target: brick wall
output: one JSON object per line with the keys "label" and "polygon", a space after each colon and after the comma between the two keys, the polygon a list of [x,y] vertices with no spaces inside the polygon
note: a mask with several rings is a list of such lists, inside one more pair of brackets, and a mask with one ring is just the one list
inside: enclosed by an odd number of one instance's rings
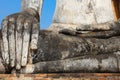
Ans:
{"label": "brick wall", "polygon": [[16,74],[18,75],[12,74],[0,74],[0,80],[120,80],[120,74],[116,73],[101,73],[103,74],[97,73],[61,73],[57,74]]}

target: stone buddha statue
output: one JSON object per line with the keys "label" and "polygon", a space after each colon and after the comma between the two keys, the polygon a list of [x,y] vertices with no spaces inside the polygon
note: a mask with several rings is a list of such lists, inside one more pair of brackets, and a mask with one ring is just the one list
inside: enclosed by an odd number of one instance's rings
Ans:
{"label": "stone buddha statue", "polygon": [[18,13],[10,15],[5,18],[2,23],[1,52],[1,66],[6,69],[1,70],[2,73],[4,70],[8,70],[6,68],[14,69],[19,72],[23,73],[27,73],[60,72],[119,72],[120,67],[119,52],[120,48],[119,43],[120,25],[119,21],[114,21],[115,18],[112,7],[112,1],[110,0],[104,0],[106,1],[98,0],[56,0],[56,7],[53,19],[53,21],[50,27],[46,30],[39,30],[39,25],[42,8],[44,1],[42,0],[22,0],[22,11]]}

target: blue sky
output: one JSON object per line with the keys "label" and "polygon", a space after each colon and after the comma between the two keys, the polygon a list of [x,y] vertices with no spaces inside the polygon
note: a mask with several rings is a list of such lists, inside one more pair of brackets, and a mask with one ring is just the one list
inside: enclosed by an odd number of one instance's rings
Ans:
{"label": "blue sky", "polygon": [[[21,10],[21,0],[1,0],[0,3],[0,24],[2,20],[2,19],[11,14],[13,14],[17,12],[20,12]],[[54,15],[55,5],[55,0],[44,0],[44,4],[42,14],[40,25],[41,29],[45,29],[48,28],[52,21],[53,13]]]}

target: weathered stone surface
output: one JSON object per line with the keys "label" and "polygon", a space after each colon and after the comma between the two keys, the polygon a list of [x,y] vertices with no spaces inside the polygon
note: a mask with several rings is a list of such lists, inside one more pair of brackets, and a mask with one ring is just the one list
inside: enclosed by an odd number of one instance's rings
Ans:
{"label": "weathered stone surface", "polygon": [[2,52],[2,57],[5,63],[6,64],[10,65],[12,68],[15,67],[17,68],[15,69],[20,69],[22,65],[23,66],[27,66],[26,65],[28,62],[28,51],[29,53],[28,49],[29,49],[31,45],[31,49],[37,49],[37,45],[39,32],[39,13],[34,9],[31,8],[27,9],[21,12],[7,16],[3,21],[1,27],[2,25],[2,40],[1,40],[2,42],[1,47],[3,47]]}
{"label": "weathered stone surface", "polygon": [[[61,25],[63,25],[62,28],[66,28],[66,26],[70,28],[75,28],[81,25],[81,24],[83,25],[96,24],[103,23],[114,20],[114,16],[112,8],[113,4],[112,6],[112,1],[110,0],[105,0],[105,2],[104,2],[100,0],[84,0],[86,1],[82,0],[56,0],[56,8],[55,13],[53,18],[53,22],[49,29],[52,30],[56,31],[60,26],[61,29]],[[41,17],[41,12],[43,4],[43,1],[45,0],[22,0],[22,10],[24,10],[28,8],[33,8],[37,10],[39,13]],[[57,29],[56,27],[57,25]]]}
{"label": "weathered stone surface", "polygon": [[59,26],[64,24],[64,25],[63,28],[67,28],[65,27],[64,26],[69,25],[76,27],[75,26],[75,25],[78,26],[82,25],[80,24],[84,25],[95,24],[103,23],[114,20],[114,15],[113,13],[111,0],[105,0],[105,2],[100,0],[68,0],[70,1],[66,0],[56,0],[56,8],[55,13],[53,18],[53,22],[49,29],[52,30],[58,29],[53,26],[55,25],[53,24],[58,23],[58,26],[56,27],[60,27]]}
{"label": "weathered stone surface", "polygon": [[40,31],[38,47],[38,51],[34,56],[34,62],[35,64],[33,66],[22,70],[26,73],[29,73],[30,71],[34,71],[30,73],[32,73],[49,72],[119,72],[119,57],[115,54],[114,53],[120,50],[119,41],[119,36],[106,39],[88,38],[82,38],[73,36],[69,36],[52,32],[50,31]]}
{"label": "weathered stone surface", "polygon": [[56,0],[56,9],[55,14],[53,20],[53,24],[54,22],[57,23],[55,22],[59,23],[74,24],[89,24],[102,23],[112,20],[114,20],[113,12],[112,11],[112,7],[111,0],[107,0],[104,2],[100,0],[68,0],[70,1],[66,0]]}
{"label": "weathered stone surface", "polygon": [[6,72],[5,65],[3,63],[5,62],[1,59],[3,58],[0,58],[0,74],[4,74]]}
{"label": "weathered stone surface", "polygon": [[30,45],[30,49],[34,50],[38,49],[38,45],[37,47],[38,42],[39,32],[40,28],[39,27],[39,23],[33,23],[32,27],[33,25],[32,29],[31,40]]}
{"label": "weathered stone surface", "polygon": [[55,33],[50,31],[40,31],[40,33],[38,45],[38,50],[37,54],[35,54],[36,56],[35,57],[36,61],[37,59],[43,61],[50,61],[64,59],[76,57],[86,55],[90,55],[107,54],[113,54],[111,53],[116,52],[120,50],[119,41],[119,36],[106,39],[92,38],[82,38],[74,36],[67,35]]}
{"label": "weathered stone surface", "polygon": [[[29,45],[30,37],[31,35],[30,36],[31,32],[30,34],[31,30],[32,25],[31,27],[31,21],[27,19],[25,23],[24,24],[23,38],[23,44],[22,49],[23,47],[22,52],[22,66],[25,66],[27,63],[28,57]],[[21,55],[21,54],[20,53],[20,55]],[[20,57],[20,59],[21,59],[21,58]]]}
{"label": "weathered stone surface", "polygon": [[15,42],[15,34],[14,36],[15,30],[15,18],[10,17],[9,20],[8,27],[9,25],[8,30],[8,43],[9,45],[8,46],[9,50],[8,48],[9,52],[8,51],[9,55],[8,56],[10,55],[10,61],[9,61],[11,66],[14,67],[15,65],[15,45],[16,47]]}
{"label": "weathered stone surface", "polygon": [[9,53],[8,48],[8,41],[7,36],[8,32],[7,34],[8,26],[7,28],[8,24],[8,19],[4,19],[2,23],[2,28],[3,28],[2,32],[2,36],[3,46],[2,59],[3,57],[4,62],[6,62],[6,64],[9,64],[9,56],[8,51]]}
{"label": "weathered stone surface", "polygon": [[16,65],[18,66],[15,66],[18,70],[21,66],[21,59],[20,61],[22,54],[21,56],[22,52],[22,47],[23,39],[22,41],[23,36],[22,38],[23,34],[23,28],[25,16],[24,18],[23,15],[19,15],[21,16],[18,16],[17,23],[18,27],[17,25],[16,30],[14,34],[15,34],[15,39],[16,41],[15,46],[16,44],[15,50],[16,48],[16,54],[15,52],[16,57],[14,58],[18,58],[16,60]]}
{"label": "weathered stone surface", "polygon": [[[50,72],[56,73],[65,72],[63,73],[70,72],[119,72],[119,68],[118,67],[120,66],[116,65],[119,63],[117,63],[117,59],[116,55],[107,55],[103,54],[105,55],[90,55],[92,56],[88,55],[79,57],[66,59],[64,60],[59,60],[53,61],[41,62],[34,64],[34,72],[31,73],[42,73],[40,72],[44,73],[42,72],[47,73],[52,73]],[[27,70],[22,70],[25,71]],[[33,70],[33,67],[32,68]]]}
{"label": "weathered stone surface", "polygon": [[21,5],[22,10],[24,10],[28,8],[33,8],[38,11],[40,15],[41,15],[43,3],[43,0],[22,0]]}
{"label": "weathered stone surface", "polygon": [[[41,31],[40,35],[39,33],[38,51],[35,52],[37,53],[33,55],[34,65],[28,68],[27,70],[23,69],[23,73],[27,73],[48,72],[92,72],[119,72],[119,57],[116,57],[116,54],[113,53],[116,52],[120,50],[119,41],[119,37],[114,37],[105,39],[89,38],[74,36],[59,34],[54,32],[46,31]],[[96,24],[103,23],[114,20],[114,16],[113,16],[111,0],[107,0],[104,2],[100,0],[85,0],[87,1],[81,0],[57,0],[56,3],[56,9],[55,14],[53,20],[53,24],[57,24],[59,28],[63,28],[63,26],[69,26],[73,30],[72,28],[77,26],[77,27],[83,24],[83,25]],[[27,60],[29,51],[29,43],[31,36],[34,32],[30,30],[32,25],[31,22],[32,18],[26,18],[25,20],[23,33],[23,37],[22,62],[22,66],[24,66],[27,64]],[[33,8],[40,12],[40,16],[41,14],[42,5],[43,0],[32,0],[28,1],[24,0],[22,2],[23,6],[22,4],[23,9],[21,10],[27,9],[25,13],[24,11],[23,14],[28,13],[28,14],[24,16],[32,16],[38,19],[39,17],[34,10],[29,8]],[[21,54],[18,54],[17,57],[18,61],[17,62],[17,69],[20,69],[21,66],[20,59]],[[7,32],[7,27],[5,30],[3,27],[3,33],[6,34],[2,36],[5,38],[10,37],[11,39],[11,36],[6,36]],[[34,40],[31,43],[34,44],[34,41],[36,42],[38,41],[38,35],[32,35],[32,39],[36,38],[36,40]],[[32,50],[37,49],[36,45],[37,43],[36,44],[35,42],[35,47],[33,46],[32,45],[33,49],[31,48]],[[7,47],[4,51],[1,48],[2,52],[7,51]],[[94,26],[100,28],[97,29],[101,28],[101,27],[102,26]],[[3,39],[3,43],[4,42],[8,40]],[[9,42],[8,45],[3,44],[6,46],[9,46]],[[38,34],[39,31],[35,33]],[[31,11],[33,12],[29,12],[29,10]],[[104,29],[106,27],[102,27]],[[5,27],[5,26],[6,25],[2,26]],[[18,52],[21,50],[17,51]]]}
{"label": "weathered stone surface", "polygon": [[[120,50],[119,36],[106,39],[88,38],[82,38],[74,36],[65,35],[63,34],[59,34],[54,32],[48,31],[40,31],[39,38],[38,47],[38,51],[34,54],[33,59],[34,57],[34,63],[33,67],[29,67],[28,71],[30,68],[31,70],[32,71],[28,73],[30,73],[49,72],[119,72],[119,56],[115,54]],[[2,61],[1,64],[3,64]],[[26,71],[25,69],[24,71]]]}

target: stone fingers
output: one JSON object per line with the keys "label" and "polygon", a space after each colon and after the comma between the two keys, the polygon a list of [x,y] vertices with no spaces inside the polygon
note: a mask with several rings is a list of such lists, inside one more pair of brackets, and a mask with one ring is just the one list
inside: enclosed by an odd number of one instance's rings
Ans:
{"label": "stone fingers", "polygon": [[6,64],[9,64],[9,60],[8,47],[8,41],[7,36],[8,26],[7,28],[8,24],[8,18],[7,18],[3,20],[2,25],[2,36],[3,44],[3,48],[2,57]]}
{"label": "stone fingers", "polygon": [[22,52],[22,59],[21,64],[22,66],[26,66],[27,65],[28,57],[29,44],[30,40],[31,27],[32,27],[31,23],[32,23],[30,19],[26,19],[24,24],[23,37],[23,44],[22,49],[23,47]]}
{"label": "stone fingers", "polygon": [[38,48],[38,44],[37,46],[38,42],[39,32],[40,28],[39,30],[40,26],[39,28],[39,24],[38,20],[34,19],[33,21],[31,33],[31,38],[29,50],[28,59],[28,63],[30,64],[34,63],[32,61],[32,55],[34,55],[34,53]]}
{"label": "stone fingers", "polygon": [[11,17],[10,16],[9,21],[8,25],[9,23],[8,28],[8,45],[9,51],[10,59],[9,63],[10,61],[10,66],[13,67],[15,66],[15,24],[16,20],[15,22],[15,17]]}
{"label": "stone fingers", "polygon": [[31,41],[30,45],[30,49],[34,50],[38,49],[37,45],[38,41],[39,31],[40,30],[39,27],[39,22],[35,21],[36,22],[33,22],[32,28]]}
{"label": "stone fingers", "polygon": [[4,59],[5,64],[9,65],[13,68],[14,67],[18,70],[20,70],[22,66],[23,66],[23,67],[27,65],[28,62],[29,64],[29,57],[31,60],[31,64],[32,62],[31,54],[35,51],[33,50],[35,50],[37,49],[37,45],[39,32],[39,21],[33,16],[25,12],[23,13],[19,13],[11,15],[4,19],[2,23],[2,38],[1,42],[2,41],[0,45],[2,50],[1,50],[3,61]]}
{"label": "stone fingers", "polygon": [[16,38],[16,69],[20,69],[21,68],[21,64],[22,52],[22,46],[23,36],[22,38],[23,34],[23,30],[24,22],[24,17],[22,15],[19,15],[18,19],[17,17],[17,23],[16,32],[16,36],[15,34]]}

